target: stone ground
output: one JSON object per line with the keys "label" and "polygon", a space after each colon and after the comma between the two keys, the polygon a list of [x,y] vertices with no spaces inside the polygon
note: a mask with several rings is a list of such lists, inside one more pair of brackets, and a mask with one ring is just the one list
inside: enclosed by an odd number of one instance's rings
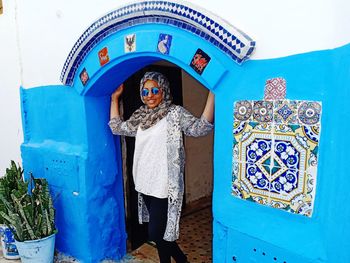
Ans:
{"label": "stone ground", "polygon": [[[180,226],[180,238],[178,242],[181,247],[187,255],[188,259],[191,263],[212,263],[212,251],[211,247],[212,241],[212,218],[210,200],[207,202],[202,202],[199,204],[194,204],[195,208],[189,207],[184,211]],[[118,261],[105,260],[101,263],[159,263],[156,249],[152,243],[146,243],[126,256],[122,260]],[[55,257],[55,263],[80,263],[76,259],[60,254]],[[3,258],[1,251],[0,252],[0,263],[20,263],[20,260],[8,260]]]}

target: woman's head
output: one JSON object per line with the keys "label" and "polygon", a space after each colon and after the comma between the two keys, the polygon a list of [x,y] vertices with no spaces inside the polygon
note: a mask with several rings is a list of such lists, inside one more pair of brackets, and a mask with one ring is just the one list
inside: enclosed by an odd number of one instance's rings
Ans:
{"label": "woman's head", "polygon": [[172,99],[170,93],[169,82],[166,77],[162,74],[158,72],[146,72],[140,82],[140,93],[141,99],[148,107],[152,109],[156,107],[164,101],[165,102],[171,103]]}

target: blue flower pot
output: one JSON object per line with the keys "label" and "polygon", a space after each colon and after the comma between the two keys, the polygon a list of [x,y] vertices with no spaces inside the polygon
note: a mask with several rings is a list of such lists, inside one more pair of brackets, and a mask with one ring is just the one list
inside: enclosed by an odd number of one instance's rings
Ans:
{"label": "blue flower pot", "polygon": [[52,263],[54,258],[55,236],[57,235],[56,234],[37,240],[33,240],[20,242],[16,240],[16,244],[21,260],[22,263]]}
{"label": "blue flower pot", "polygon": [[11,230],[11,229],[4,225],[1,225],[0,228],[1,242],[3,254],[4,258],[9,259],[19,259],[19,255],[15,242],[14,236]]}

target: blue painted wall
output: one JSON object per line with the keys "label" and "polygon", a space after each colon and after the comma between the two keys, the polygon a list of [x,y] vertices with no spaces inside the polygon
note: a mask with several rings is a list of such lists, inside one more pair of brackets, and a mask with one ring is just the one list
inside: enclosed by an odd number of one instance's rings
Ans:
{"label": "blue painted wall", "polygon": [[[165,59],[181,67],[209,89],[216,94],[215,125],[213,213],[214,211],[214,263],[235,262],[350,262],[350,255],[346,248],[350,248],[349,207],[350,198],[347,192],[347,166],[346,155],[348,146],[346,134],[349,111],[346,104],[350,94],[347,88],[350,76],[350,45],[333,50],[316,52],[272,60],[249,61],[240,67],[216,47],[194,35],[174,27],[163,25],[140,25],[118,32],[102,41],[86,57],[78,72],[86,68],[90,76],[89,84],[82,86],[79,77],[75,78],[73,87],[53,86],[22,91],[22,111],[25,140],[22,146],[22,156],[26,172],[33,171],[35,175],[47,177],[57,198],[58,249],[74,256],[84,262],[97,262],[106,258],[118,259],[125,254],[125,235],[122,181],[120,169],[120,153],[118,137],[113,137],[108,129],[109,107],[109,96],[116,87],[139,68],[158,60]],[[323,102],[322,127],[320,145],[317,189],[313,218],[307,218],[234,198],[231,194],[231,185],[233,101],[245,99],[252,100],[262,99],[265,80],[279,75],[287,80],[287,99],[314,100]],[[202,75],[198,74],[188,66],[197,48],[204,50],[212,59]],[[173,39],[170,56],[155,52],[159,33],[173,34]],[[123,37],[131,33],[137,33],[137,52],[124,54]],[[96,53],[106,45],[108,49],[111,61],[101,68]]]}
{"label": "blue painted wall", "polygon": [[[350,64],[349,60],[350,44],[337,49],[304,54],[277,59],[256,61],[248,61],[243,67],[234,69],[231,76],[226,78],[227,82],[221,83],[228,88],[216,90],[216,113],[214,198],[213,202],[214,216],[214,262],[241,262],[350,262],[350,242],[347,238],[350,234],[349,222],[350,216],[348,186],[348,171],[347,152],[349,145],[347,137],[349,114],[348,99],[349,101]],[[322,101],[323,106],[316,199],[312,218],[308,218],[234,198],[230,195],[231,187],[229,183],[231,181],[233,102],[242,99],[254,100],[263,99],[263,88],[265,80],[277,76],[284,77],[287,81],[287,98],[293,99]]]}
{"label": "blue painted wall", "polygon": [[48,179],[54,198],[54,203],[56,210],[56,224],[58,231],[56,242],[56,247],[59,251],[73,256],[84,262],[98,262],[103,259],[108,258],[116,259],[122,257],[126,252],[126,237],[124,219],[123,185],[120,167],[120,156],[119,141],[113,137],[108,128],[107,123],[109,119],[108,109],[109,97],[100,97],[97,101],[96,97],[83,97],[70,87],[58,86],[49,86],[27,90],[21,89],[23,123],[25,138],[21,148],[24,169],[27,177],[30,171],[37,177],[44,177]]}

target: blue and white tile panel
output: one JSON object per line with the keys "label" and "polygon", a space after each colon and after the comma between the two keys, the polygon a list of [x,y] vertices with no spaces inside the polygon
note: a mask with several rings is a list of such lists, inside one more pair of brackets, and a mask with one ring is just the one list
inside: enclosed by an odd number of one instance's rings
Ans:
{"label": "blue and white tile panel", "polygon": [[94,22],[80,37],[73,47],[65,62],[61,75],[61,81],[66,85],[72,85],[73,80],[77,69],[91,49],[108,36],[118,31],[138,24],[153,23],[169,24],[193,33],[215,45],[228,55],[235,61],[240,64],[249,58],[255,47],[255,42],[245,34],[225,21],[207,11],[188,3],[184,4],[180,2],[158,1],[138,1],[111,12]]}

